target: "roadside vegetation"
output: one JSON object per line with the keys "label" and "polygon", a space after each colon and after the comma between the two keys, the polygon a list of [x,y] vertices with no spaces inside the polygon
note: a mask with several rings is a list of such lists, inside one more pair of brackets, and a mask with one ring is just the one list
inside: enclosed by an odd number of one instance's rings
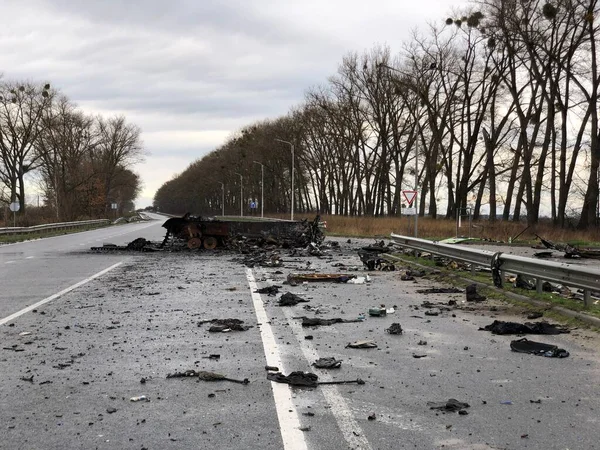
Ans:
{"label": "roadside vegetation", "polygon": [[[122,116],[105,117],[86,113],[79,108],[62,93],[47,83],[3,79],[0,73],[0,226],[13,226],[13,213],[8,209],[11,204],[20,206],[16,216],[16,226],[25,226],[29,223],[65,222],[90,218],[104,218],[116,213],[120,215],[134,207],[133,202],[140,191],[141,183],[139,176],[132,169],[133,165],[142,160],[143,152],[140,136],[141,130]],[[41,194],[35,201],[28,194],[33,180]],[[35,210],[33,216],[40,216],[35,221],[29,213],[30,208]]]}
{"label": "roadside vegetation", "polygon": [[[572,228],[584,230],[596,227],[599,190],[600,136],[598,46],[600,6],[596,0],[517,1],[511,0],[481,0],[459,9],[449,17],[438,11],[432,11],[429,25],[395,48],[377,45],[361,53],[352,51],[340,56],[339,68],[320,85],[307,89],[304,102],[291,106],[288,115],[249,124],[213,151],[161,186],[153,201],[160,210],[180,215],[189,210],[202,215],[238,213],[240,202],[246,206],[265,195],[265,213],[290,211],[293,198],[296,213],[315,211],[325,215],[399,217],[407,192],[418,186],[417,211],[422,216],[451,219],[470,210],[474,218],[502,219],[501,224],[482,231],[503,240],[519,231],[507,228],[507,221],[535,226],[547,215],[554,224],[567,231],[556,239],[572,238]],[[424,236],[452,236],[452,225],[424,232]]]}
{"label": "roadside vegetation", "polygon": [[[535,236],[536,234],[551,241],[583,246],[600,246],[600,228],[591,228],[587,230],[565,229],[553,225],[551,221],[541,221],[534,226],[528,227],[526,223],[510,221],[499,221],[493,222],[481,220],[473,222],[471,230],[471,237],[499,242],[509,242],[509,237],[514,244],[528,244],[539,243]],[[389,238],[391,233],[403,235],[414,236],[414,216],[406,216],[401,218],[389,217],[358,217],[323,215],[320,220],[328,222],[326,231],[328,235],[344,236]],[[418,237],[426,239],[443,239],[457,236],[457,225],[456,220],[444,219],[434,219],[427,217],[418,217]],[[462,225],[458,230],[458,236],[469,237],[469,225],[468,220],[462,219]],[[301,214],[298,218],[312,219],[315,215]],[[282,219],[290,216],[281,216]]]}

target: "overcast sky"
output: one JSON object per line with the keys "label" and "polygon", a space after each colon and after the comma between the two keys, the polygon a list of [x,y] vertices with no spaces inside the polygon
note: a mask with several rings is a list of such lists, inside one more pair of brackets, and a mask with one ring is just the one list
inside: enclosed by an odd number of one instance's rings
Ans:
{"label": "overcast sky", "polygon": [[198,158],[218,147],[232,133],[253,121],[285,115],[294,105],[301,103],[306,89],[325,82],[334,73],[343,56],[349,52],[369,50],[376,44],[388,44],[396,54],[415,28],[425,29],[427,22],[442,23],[452,9],[467,2],[447,0],[143,0],[3,0],[0,11],[3,18],[0,28],[0,72],[8,79],[51,82],[86,112],[107,115],[122,114],[141,127],[144,146],[148,154],[146,161],[135,168],[142,178],[145,187],[137,203],[138,208],[149,205],[157,188]]}

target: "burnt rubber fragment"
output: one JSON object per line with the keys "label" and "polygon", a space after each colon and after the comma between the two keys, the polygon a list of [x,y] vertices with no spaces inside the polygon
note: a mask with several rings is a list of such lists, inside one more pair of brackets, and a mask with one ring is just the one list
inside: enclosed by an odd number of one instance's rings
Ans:
{"label": "burnt rubber fragment", "polygon": [[563,333],[567,333],[571,332],[568,328],[551,324],[545,321],[520,323],[495,320],[492,324],[487,325],[480,329],[489,331],[495,334],[503,335],[514,334],[532,334],[555,335]]}
{"label": "burnt rubber fragment", "polygon": [[554,345],[531,341],[526,338],[523,338],[519,340],[511,341],[510,347],[512,351],[523,353],[527,353],[541,356],[559,358],[564,358],[569,356],[569,352]]}

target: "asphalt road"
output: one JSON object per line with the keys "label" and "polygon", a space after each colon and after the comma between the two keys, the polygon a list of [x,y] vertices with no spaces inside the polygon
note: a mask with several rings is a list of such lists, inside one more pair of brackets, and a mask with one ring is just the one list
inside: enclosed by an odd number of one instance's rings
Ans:
{"label": "asphalt road", "polygon": [[54,237],[0,246],[0,318],[1,319],[30,305],[86,279],[91,276],[118,263],[127,261],[131,255],[115,255],[107,254],[90,256],[88,251],[91,246],[100,246],[104,243],[124,244],[131,241],[142,234],[153,240],[160,240],[164,235],[164,229],[160,227],[164,221],[164,217],[153,214],[154,221],[131,224],[126,224]]}
{"label": "asphalt road", "polygon": [[[329,250],[326,258],[291,257],[283,250],[284,268],[246,268],[238,255],[222,252],[187,252],[109,255],[89,253],[69,240],[71,247],[49,250],[34,279],[43,287],[33,288],[11,307],[4,292],[0,319],[20,308],[122,261],[121,265],[75,289],[0,326],[0,413],[3,418],[0,436],[1,449],[188,449],[443,449],[598,449],[600,358],[598,336],[579,329],[568,335],[529,337],[567,349],[571,355],[566,360],[511,353],[508,343],[516,337],[498,336],[477,330],[496,318],[523,321],[522,311],[494,300],[475,304],[463,302],[464,294],[419,294],[415,290],[442,284],[433,277],[401,282],[399,272],[370,272],[371,282],[359,285],[314,283],[295,287],[284,284],[287,274],[309,266],[319,272],[338,272],[340,262],[360,269],[352,274],[366,275],[354,250],[364,242],[340,240],[342,248]],[[296,370],[315,372],[321,381],[363,379],[365,384],[295,388],[266,380],[266,365],[276,365],[285,375]],[[369,317],[364,321],[303,329],[299,316],[354,319],[380,303],[397,310],[386,317]],[[168,374],[191,369],[213,371],[235,379],[250,379],[247,385],[224,381],[207,382],[192,378],[167,378]],[[277,297],[253,292],[273,283],[310,301],[291,307],[278,307]],[[202,320],[237,317],[252,329],[212,334]],[[444,401],[453,398],[469,404],[468,415],[438,412],[428,408],[427,401]],[[162,236],[159,228],[140,228],[120,237],[124,243],[140,236],[155,240]],[[318,356],[344,360],[340,369],[322,370],[310,366]],[[347,343],[368,338],[378,343],[375,349],[350,349]],[[423,301],[440,302],[440,315],[428,316],[421,305]],[[402,324],[403,335],[390,335],[384,331],[394,322]],[[94,238],[91,245],[104,241],[119,243],[117,236]],[[13,252],[20,251],[25,268],[30,254],[14,245]],[[132,402],[131,397],[145,395],[150,401]],[[34,285],[32,278],[22,277],[22,286]],[[449,299],[458,300],[455,307],[446,307]],[[69,270],[80,270],[77,276],[66,275]],[[12,285],[13,296],[18,296],[18,286]],[[46,279],[63,276],[61,282]]]}

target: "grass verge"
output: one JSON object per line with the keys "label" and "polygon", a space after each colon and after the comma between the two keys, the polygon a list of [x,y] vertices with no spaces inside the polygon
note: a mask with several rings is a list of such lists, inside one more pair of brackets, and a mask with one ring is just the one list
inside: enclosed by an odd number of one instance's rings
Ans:
{"label": "grass verge", "polygon": [[[565,323],[584,325],[582,321],[566,315],[555,309],[549,309],[555,306],[600,319],[600,305],[594,303],[587,309],[581,301],[564,297],[554,293],[541,293],[513,287],[506,281],[502,290],[495,287],[489,274],[480,272],[473,274],[467,271],[458,272],[438,266],[431,259],[419,258],[404,254],[395,254],[394,256],[403,262],[429,268],[434,268],[440,271],[437,280],[462,288],[466,287],[471,281],[485,286],[484,295],[510,303],[532,311],[540,310],[540,307],[527,301],[527,299],[543,304],[544,315]],[[588,323],[584,323],[586,327],[595,328]]]}

